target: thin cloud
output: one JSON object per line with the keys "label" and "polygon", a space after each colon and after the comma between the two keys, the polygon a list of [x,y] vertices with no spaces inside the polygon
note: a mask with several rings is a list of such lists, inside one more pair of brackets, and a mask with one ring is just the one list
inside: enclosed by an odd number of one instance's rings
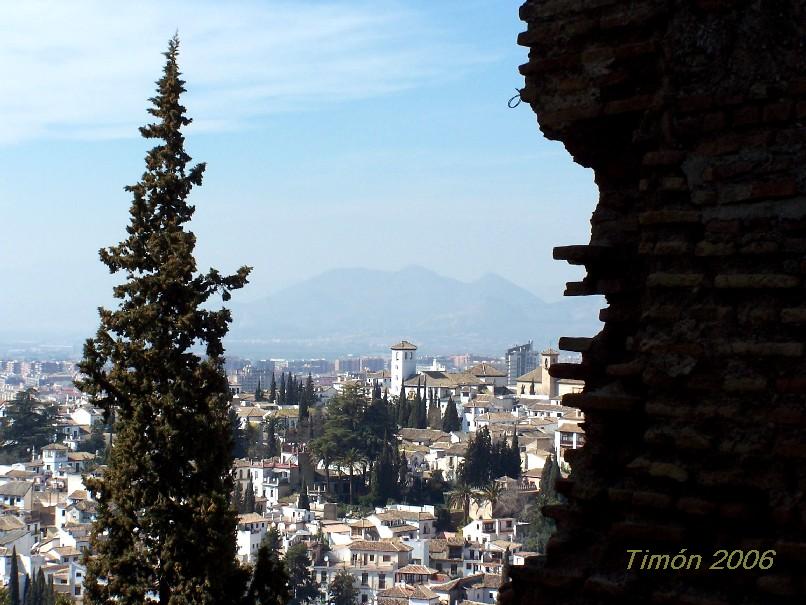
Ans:
{"label": "thin cloud", "polygon": [[185,100],[197,131],[241,129],[272,113],[315,109],[331,104],[392,94],[440,79],[459,76],[473,66],[496,59],[432,29],[424,15],[405,3],[376,2],[368,3],[276,1],[250,2],[159,2],[148,0],[135,3],[89,1],[29,1],[6,4],[0,22],[0,75],[3,81],[0,110],[5,125],[0,131],[0,143],[8,144],[35,139],[88,139],[132,137],[147,118],[145,99],[153,93],[153,81],[158,77],[168,37],[178,28],[182,41],[180,65],[190,88]]}

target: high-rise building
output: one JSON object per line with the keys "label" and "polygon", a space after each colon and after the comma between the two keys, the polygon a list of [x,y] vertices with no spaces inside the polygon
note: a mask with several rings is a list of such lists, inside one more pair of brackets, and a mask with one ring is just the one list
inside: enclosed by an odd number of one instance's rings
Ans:
{"label": "high-rise building", "polygon": [[513,346],[506,351],[505,357],[507,368],[507,381],[509,385],[515,385],[517,378],[535,369],[538,363],[538,355],[533,349],[533,344],[531,340],[525,344]]}

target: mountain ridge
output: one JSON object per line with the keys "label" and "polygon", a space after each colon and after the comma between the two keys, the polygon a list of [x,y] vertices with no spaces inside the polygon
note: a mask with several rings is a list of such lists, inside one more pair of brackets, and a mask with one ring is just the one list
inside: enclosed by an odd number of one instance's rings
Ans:
{"label": "mountain ridge", "polygon": [[501,355],[508,346],[531,339],[540,347],[555,342],[562,335],[593,335],[601,328],[598,318],[599,300],[573,298],[551,303],[543,301],[529,291],[494,273],[487,273],[469,282],[464,282],[413,264],[395,272],[354,267],[329,270],[255,301],[232,304],[233,324],[226,341],[228,351],[240,355],[260,355],[292,357],[387,353],[389,345],[404,338],[416,343],[423,352],[437,354],[462,351]]}

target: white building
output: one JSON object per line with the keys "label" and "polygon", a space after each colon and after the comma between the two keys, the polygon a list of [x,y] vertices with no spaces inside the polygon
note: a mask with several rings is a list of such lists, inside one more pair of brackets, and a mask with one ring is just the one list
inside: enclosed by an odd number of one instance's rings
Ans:
{"label": "white building", "polygon": [[416,374],[416,363],[415,354],[417,349],[416,345],[404,340],[391,347],[392,353],[392,358],[390,364],[390,371],[391,375],[390,386],[390,394],[395,395],[399,395],[404,381],[412,377]]}

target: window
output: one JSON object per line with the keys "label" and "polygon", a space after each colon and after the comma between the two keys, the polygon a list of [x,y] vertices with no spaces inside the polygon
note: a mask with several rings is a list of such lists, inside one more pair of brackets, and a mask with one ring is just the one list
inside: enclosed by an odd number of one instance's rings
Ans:
{"label": "window", "polygon": [[362,594],[361,601],[363,603],[367,603],[368,601],[368,595],[366,594]]}
{"label": "window", "polygon": [[382,557],[382,561],[384,562],[388,562],[391,560],[391,556],[389,555],[383,555]]}
{"label": "window", "polygon": [[327,572],[325,571],[321,571],[320,574],[320,583],[325,584],[327,583]]}
{"label": "window", "polygon": [[386,585],[386,580],[385,575],[384,573],[380,573],[378,577],[378,588],[380,589],[384,589]]}
{"label": "window", "polygon": [[372,553],[369,557],[370,561],[375,561],[375,555],[373,554]]}
{"label": "window", "polygon": [[361,578],[361,585],[363,586],[367,586],[368,584],[368,574],[367,572],[363,572]]}

